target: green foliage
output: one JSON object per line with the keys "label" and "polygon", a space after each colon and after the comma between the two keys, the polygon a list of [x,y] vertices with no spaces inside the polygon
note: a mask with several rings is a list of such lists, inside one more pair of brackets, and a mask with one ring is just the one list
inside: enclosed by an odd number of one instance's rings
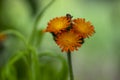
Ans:
{"label": "green foliage", "polygon": [[46,53],[42,53],[42,55],[40,52],[39,59],[40,63],[41,61],[40,65],[40,69],[41,71],[40,72],[41,76],[41,80],[50,80],[48,79],[55,80],[67,80],[67,76],[68,72],[67,65],[65,64],[67,64],[65,60],[62,56],[55,54]]}
{"label": "green foliage", "polygon": [[[43,30],[37,30],[37,25],[39,22],[44,13],[54,1],[55,0],[53,0],[44,8],[40,12],[35,19],[34,25],[29,39],[25,36],[25,34],[18,30],[10,26],[9,28],[8,25],[4,27],[4,25],[0,25],[3,27],[0,27],[0,34],[10,35],[10,36],[12,35],[19,39],[22,44],[23,45],[19,48],[21,49],[16,49],[15,45],[14,47],[14,54],[8,59],[4,65],[0,66],[0,80],[67,80],[68,70],[67,64],[66,61],[63,56],[58,55],[60,54],[54,53],[44,52],[42,53],[38,51],[39,47],[41,46],[41,42],[44,35],[45,34],[41,31]],[[1,24],[1,20],[0,18],[0,22]],[[10,4],[12,3],[11,1]],[[9,47],[11,47],[10,45]],[[17,44],[16,45],[17,47]]]}
{"label": "green foliage", "polygon": [[[36,57],[40,58],[38,60],[38,65],[33,64],[36,63],[35,60],[31,61],[30,60],[28,56],[32,56],[29,54],[20,56],[20,57],[17,56],[21,54],[19,52],[17,55],[13,56],[3,68],[0,68],[1,69],[1,73],[0,74],[1,74],[0,79],[3,80],[67,80],[68,69],[66,63],[65,59],[61,56],[56,54],[47,53],[43,53],[37,54],[39,55],[35,57],[34,55],[34,58],[38,58]],[[37,69],[37,71],[34,70]],[[33,66],[34,65],[36,66]],[[35,74],[37,75],[34,75]]]}

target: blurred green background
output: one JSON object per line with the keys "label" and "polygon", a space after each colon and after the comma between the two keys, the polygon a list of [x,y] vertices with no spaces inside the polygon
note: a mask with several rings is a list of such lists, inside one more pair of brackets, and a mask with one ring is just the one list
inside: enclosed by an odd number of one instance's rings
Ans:
{"label": "blurred green background", "polygon": [[[41,18],[38,25],[37,24],[37,29],[40,30],[45,29],[49,20],[55,17],[64,16],[68,13],[72,15],[74,19],[75,18],[85,18],[87,22],[88,21],[89,21],[94,25],[96,33],[91,37],[89,39],[85,39],[85,43],[82,46],[78,51],[74,51],[72,54],[73,71],[74,71],[75,80],[120,80],[120,35],[119,37],[120,31],[120,0],[55,0],[55,2],[46,10],[44,14]],[[22,33],[26,38],[26,41],[30,36],[33,28],[34,20],[36,16],[51,0],[0,0],[0,31],[3,31],[9,29],[13,29],[18,31]],[[23,46],[20,41],[16,37],[12,35],[8,35],[6,40],[0,44],[3,48],[1,48],[0,53],[0,66],[3,66],[7,61],[15,52],[17,50],[22,50]],[[49,33],[47,33],[43,36],[41,44],[38,49],[39,53],[46,52],[47,52],[60,55],[66,59],[66,53],[61,53],[61,52],[60,48],[56,45],[52,38],[52,35]],[[53,67],[51,68],[58,67],[55,63]],[[44,79],[42,80],[46,80],[48,79]]]}

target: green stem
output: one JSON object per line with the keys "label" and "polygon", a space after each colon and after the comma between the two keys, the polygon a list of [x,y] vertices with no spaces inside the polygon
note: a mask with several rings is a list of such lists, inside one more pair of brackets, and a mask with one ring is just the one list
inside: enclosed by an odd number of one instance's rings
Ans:
{"label": "green stem", "polygon": [[24,56],[24,53],[23,52],[19,52],[15,54],[18,54],[9,61],[9,65],[12,65],[23,56]]}
{"label": "green stem", "polygon": [[43,10],[39,13],[35,20],[34,26],[30,39],[29,43],[30,42],[32,44],[33,44],[35,37],[35,35],[37,31],[37,25],[44,13],[53,3],[55,0],[52,0]]}
{"label": "green stem", "polygon": [[70,78],[70,80],[74,80],[73,72],[72,67],[72,62],[71,57],[71,53],[72,52],[68,51],[67,55],[69,68]]}
{"label": "green stem", "polygon": [[36,50],[35,48],[31,46],[30,48],[29,46],[29,52],[31,53],[30,55],[30,59],[31,61],[30,60],[31,64],[31,76],[32,80],[38,80],[39,74],[39,62]]}
{"label": "green stem", "polygon": [[16,36],[22,41],[23,41],[24,44],[27,48],[28,46],[28,45],[23,35],[19,32],[15,30],[6,30],[1,33],[6,34],[12,34]]}

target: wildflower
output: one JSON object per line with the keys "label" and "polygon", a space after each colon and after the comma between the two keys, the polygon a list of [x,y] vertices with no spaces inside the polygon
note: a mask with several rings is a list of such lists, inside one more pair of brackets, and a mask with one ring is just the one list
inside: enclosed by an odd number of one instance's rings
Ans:
{"label": "wildflower", "polygon": [[71,19],[65,16],[63,17],[58,17],[51,20],[50,21],[48,24],[47,29],[46,28],[45,32],[50,32],[56,34],[61,32],[61,31],[66,29],[71,23],[70,21]]}
{"label": "wildflower", "polygon": [[93,25],[90,24],[92,23],[88,22],[90,21],[86,22],[85,19],[81,18],[79,18],[72,20],[72,16],[70,14],[66,14],[66,16],[62,17],[58,17],[53,19],[49,22],[46,30],[45,31],[45,32],[49,32],[52,33],[54,39],[57,45],[60,46],[61,50],[66,52],[70,52],[78,49],[78,47],[82,47],[80,46],[84,43],[84,39],[90,36],[94,33],[95,33]]}
{"label": "wildflower", "polygon": [[68,31],[65,31],[60,34],[57,35],[55,39],[57,44],[58,45],[59,45],[62,50],[62,53],[64,51],[69,52],[67,51],[72,51],[77,50],[77,48],[81,46],[83,41],[82,38],[83,37],[79,37],[81,36],[77,34],[73,31],[72,30]]}
{"label": "wildflower", "polygon": [[74,30],[80,34],[82,34],[80,35],[84,38],[91,36],[94,32],[95,33],[93,25],[90,25],[92,24],[88,21],[89,22],[85,22],[85,19],[81,18],[77,18],[79,19],[74,19],[73,22],[73,26]]}

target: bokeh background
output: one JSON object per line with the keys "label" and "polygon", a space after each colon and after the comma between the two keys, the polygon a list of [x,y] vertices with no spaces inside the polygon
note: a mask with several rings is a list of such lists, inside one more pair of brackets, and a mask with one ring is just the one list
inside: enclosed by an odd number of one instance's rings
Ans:
{"label": "bokeh background", "polygon": [[[75,80],[120,80],[120,0],[55,0],[55,1],[47,10],[41,18],[38,25],[37,25],[38,30],[41,30],[46,28],[47,24],[51,19],[55,17],[64,16],[68,13],[72,15],[74,19],[75,18],[85,18],[87,22],[88,21],[89,21],[94,25],[96,33],[91,37],[89,39],[85,39],[85,42],[79,50],[72,53],[72,61]],[[12,29],[16,30],[20,32],[25,35],[27,40],[31,34],[33,27],[34,20],[36,16],[50,1],[51,0],[0,0],[0,31],[2,31],[8,29]],[[0,50],[0,66],[4,65],[9,58],[13,55],[16,50],[21,49],[23,45],[21,43],[17,38],[11,35],[9,37],[9,34],[7,40],[1,44],[2,48]],[[49,33],[45,33],[42,39],[41,45],[39,45],[39,52],[48,52],[56,54],[61,54],[66,60],[66,53],[61,53],[61,49],[57,46],[53,40],[52,35]],[[56,65],[52,66],[56,68]]]}

